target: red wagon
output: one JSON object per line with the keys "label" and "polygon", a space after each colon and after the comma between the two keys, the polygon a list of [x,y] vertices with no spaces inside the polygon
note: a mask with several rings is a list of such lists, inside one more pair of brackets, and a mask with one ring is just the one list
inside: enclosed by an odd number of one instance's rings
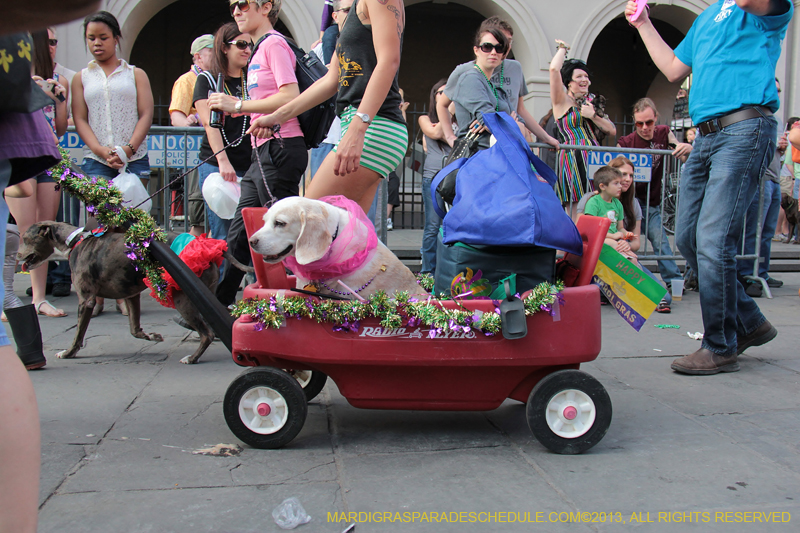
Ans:
{"label": "red wagon", "polygon": [[[429,338],[427,326],[383,328],[377,319],[363,320],[357,332],[334,331],[330,324],[307,319],[287,320],[285,328],[256,330],[251,316],[244,315],[234,322],[232,356],[237,365],[254,367],[245,371],[231,383],[225,395],[224,414],[231,431],[244,442],[258,448],[278,448],[288,443],[299,433],[305,421],[308,401],[318,394],[330,376],[349,403],[358,408],[458,411],[496,409],[507,397],[526,403],[527,421],[534,436],[553,452],[569,454],[580,453],[599,443],[610,425],[613,410],[606,390],[595,378],[579,370],[581,363],[595,360],[601,349],[600,292],[590,281],[607,229],[609,220],[583,216],[577,225],[584,241],[584,257],[568,256],[566,260],[581,271],[575,281],[563,290],[564,303],[555,317],[543,312],[527,317],[528,336],[510,341],[501,335],[486,336],[474,331]],[[244,297],[305,296],[292,291],[295,279],[286,275],[282,264],[270,265],[254,254],[257,281],[245,289]],[[243,216],[249,235],[261,227],[265,209],[246,209]],[[495,305],[487,299],[461,302],[468,309],[493,313]],[[458,304],[444,300],[441,305],[455,309]]]}

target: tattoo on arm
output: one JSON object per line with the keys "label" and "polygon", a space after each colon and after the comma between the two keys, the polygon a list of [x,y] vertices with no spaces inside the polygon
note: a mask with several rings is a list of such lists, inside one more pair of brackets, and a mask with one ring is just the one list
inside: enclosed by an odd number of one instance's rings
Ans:
{"label": "tattoo on arm", "polygon": [[[402,39],[402,35],[403,27],[401,23],[402,19],[402,14],[398,8],[392,5],[387,6],[387,8],[390,12],[394,13],[397,23],[398,39]],[[381,0],[377,0],[383,4],[385,2]]]}

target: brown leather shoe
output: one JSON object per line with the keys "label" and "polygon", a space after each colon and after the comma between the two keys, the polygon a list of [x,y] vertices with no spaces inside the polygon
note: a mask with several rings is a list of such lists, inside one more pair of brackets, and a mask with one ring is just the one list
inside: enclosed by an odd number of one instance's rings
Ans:
{"label": "brown leather shoe", "polygon": [[743,336],[738,338],[737,356],[741,354],[748,348],[755,346],[760,346],[765,344],[774,339],[778,333],[776,329],[769,321],[765,321],[762,325],[748,335]]}
{"label": "brown leather shoe", "polygon": [[735,355],[727,356],[720,356],[704,348],[702,348],[694,353],[675,360],[670,367],[677,372],[690,375],[711,375],[723,372],[735,372],[740,370],[740,366]]}

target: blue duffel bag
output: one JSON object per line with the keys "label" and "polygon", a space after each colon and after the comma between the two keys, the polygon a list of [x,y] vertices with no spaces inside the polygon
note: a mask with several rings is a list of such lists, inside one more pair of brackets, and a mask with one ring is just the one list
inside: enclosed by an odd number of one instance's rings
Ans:
{"label": "blue duffel bag", "polygon": [[443,244],[463,243],[473,245],[512,246],[541,246],[581,255],[583,250],[581,237],[574,223],[564,210],[553,189],[556,181],[555,173],[531,152],[515,121],[507,113],[488,113],[483,115],[485,123],[496,139],[495,145],[469,158],[455,161],[440,171],[431,183],[431,193],[437,206],[435,192],[440,182],[453,171],[457,171],[456,193],[453,205],[447,213],[439,213],[443,218]]}

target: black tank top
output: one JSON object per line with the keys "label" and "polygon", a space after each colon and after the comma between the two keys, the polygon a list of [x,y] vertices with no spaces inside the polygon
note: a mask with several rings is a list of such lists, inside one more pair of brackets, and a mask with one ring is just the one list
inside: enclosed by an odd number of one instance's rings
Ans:
{"label": "black tank top", "polygon": [[[339,63],[339,86],[337,100],[337,115],[341,115],[346,107],[351,105],[357,109],[361,102],[367,86],[377,64],[377,59],[373,43],[372,28],[363,24],[357,15],[358,0],[355,0],[348,15],[340,34],[336,49]],[[396,74],[388,94],[377,115],[399,123],[406,124],[399,107],[402,101],[399,91],[398,74]],[[401,36],[401,51],[402,49],[402,34]]]}

